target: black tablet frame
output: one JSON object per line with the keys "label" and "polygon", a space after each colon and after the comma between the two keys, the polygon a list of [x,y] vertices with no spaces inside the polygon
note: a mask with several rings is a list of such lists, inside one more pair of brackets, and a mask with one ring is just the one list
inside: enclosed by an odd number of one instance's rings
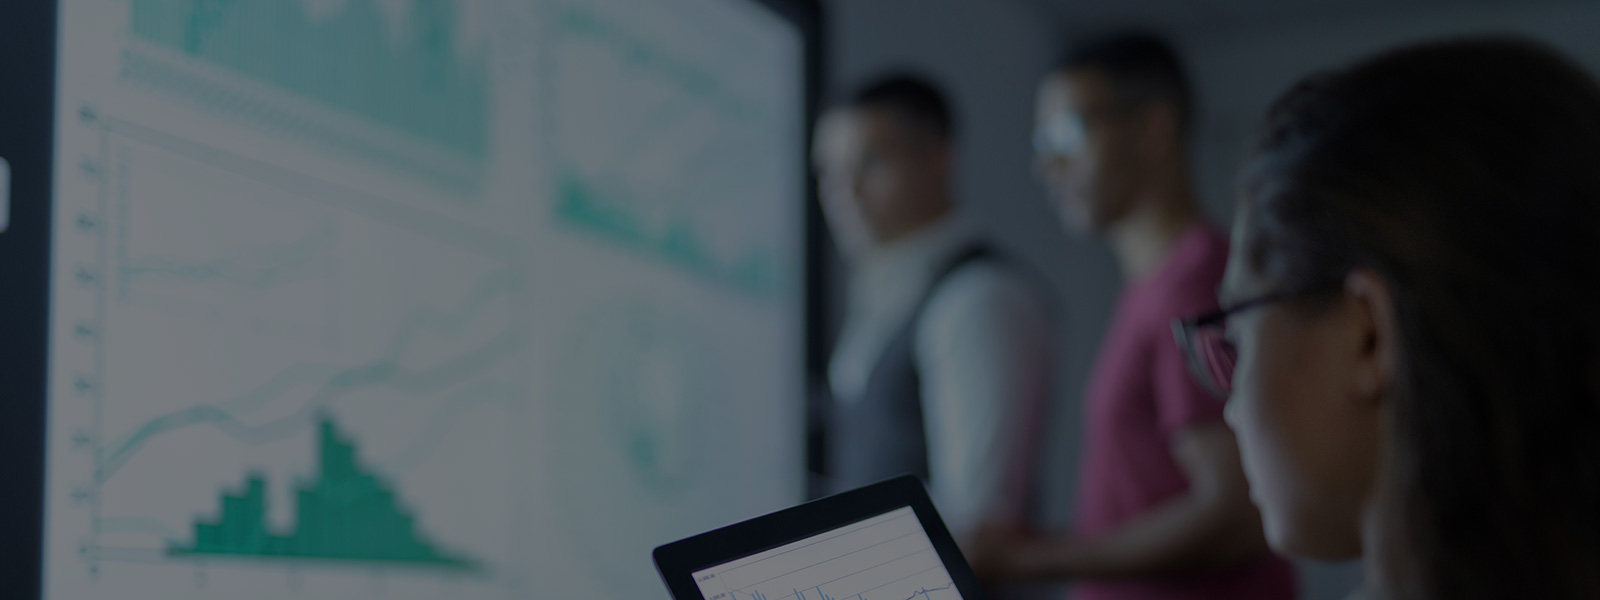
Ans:
{"label": "black tablet frame", "polygon": [[861,488],[807,503],[658,547],[653,554],[657,569],[674,600],[704,600],[693,576],[695,572],[779,547],[909,506],[913,509],[962,598],[969,600],[983,599],[980,585],[933,505],[922,482],[912,475],[904,475]]}

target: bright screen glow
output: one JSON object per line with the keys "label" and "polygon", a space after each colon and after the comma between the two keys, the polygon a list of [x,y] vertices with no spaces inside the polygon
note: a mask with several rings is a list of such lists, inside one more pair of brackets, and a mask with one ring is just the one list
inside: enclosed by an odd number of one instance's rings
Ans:
{"label": "bright screen glow", "polygon": [[45,580],[48,599],[648,598],[663,595],[649,558],[654,546],[800,500],[802,386],[801,260],[803,199],[802,39],[789,23],[750,0],[63,0],[60,13]]}

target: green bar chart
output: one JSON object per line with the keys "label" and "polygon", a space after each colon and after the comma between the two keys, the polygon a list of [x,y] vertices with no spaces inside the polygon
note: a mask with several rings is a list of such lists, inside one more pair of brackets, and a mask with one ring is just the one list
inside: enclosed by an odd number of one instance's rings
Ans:
{"label": "green bar chart", "polygon": [[319,471],[315,479],[296,490],[295,530],[285,533],[273,533],[267,525],[267,482],[258,475],[248,476],[239,493],[222,493],[218,518],[194,523],[194,545],[171,547],[170,554],[395,563],[472,570],[475,565],[468,559],[442,551],[418,531],[416,518],[401,507],[396,491],[381,476],[364,468],[358,461],[357,446],[344,435],[332,419],[324,418],[319,426],[317,459]]}

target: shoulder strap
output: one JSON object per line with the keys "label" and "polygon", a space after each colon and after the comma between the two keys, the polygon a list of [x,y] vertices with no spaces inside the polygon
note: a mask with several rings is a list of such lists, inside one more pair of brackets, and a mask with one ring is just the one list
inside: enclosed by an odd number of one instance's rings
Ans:
{"label": "shoulder strap", "polygon": [[974,262],[993,261],[1003,260],[1000,254],[986,241],[976,240],[968,244],[953,254],[937,269],[920,301],[907,322],[908,334],[915,331],[932,298],[942,284],[958,271]]}

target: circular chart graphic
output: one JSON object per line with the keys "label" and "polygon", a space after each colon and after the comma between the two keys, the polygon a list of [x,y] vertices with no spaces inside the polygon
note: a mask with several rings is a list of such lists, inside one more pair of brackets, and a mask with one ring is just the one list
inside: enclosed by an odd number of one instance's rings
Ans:
{"label": "circular chart graphic", "polygon": [[561,451],[552,470],[552,485],[540,487],[556,495],[564,515],[558,526],[565,531],[574,551],[585,557],[594,580],[619,591],[653,585],[647,546],[625,558],[618,549],[640,545],[639,540],[664,540],[679,534],[680,515],[702,501],[710,448],[711,403],[721,400],[710,372],[706,345],[688,320],[643,303],[623,301],[604,305],[570,327],[550,375],[551,437]]}

